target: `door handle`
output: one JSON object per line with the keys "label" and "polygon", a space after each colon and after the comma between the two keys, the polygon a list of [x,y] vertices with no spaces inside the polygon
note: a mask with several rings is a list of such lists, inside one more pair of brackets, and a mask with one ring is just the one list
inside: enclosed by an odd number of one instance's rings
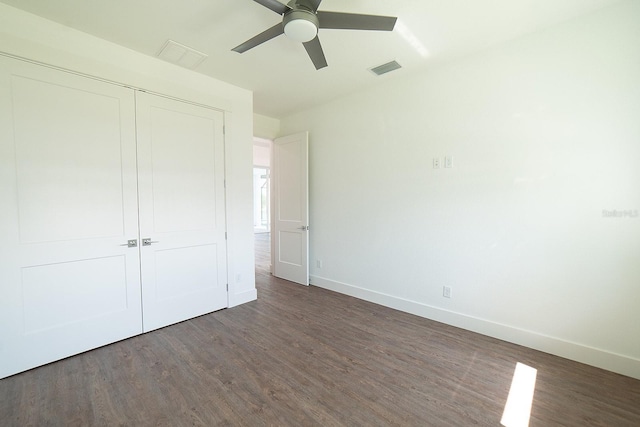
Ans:
{"label": "door handle", "polygon": [[309,226],[303,226],[299,227],[299,229],[304,230],[309,230]]}
{"label": "door handle", "polygon": [[142,241],[142,246],[150,246],[154,243],[159,243],[159,241],[152,241],[151,238],[143,238]]}
{"label": "door handle", "polygon": [[137,247],[137,239],[130,239],[132,240],[128,240],[126,244],[122,244],[119,246],[126,246],[130,248]]}

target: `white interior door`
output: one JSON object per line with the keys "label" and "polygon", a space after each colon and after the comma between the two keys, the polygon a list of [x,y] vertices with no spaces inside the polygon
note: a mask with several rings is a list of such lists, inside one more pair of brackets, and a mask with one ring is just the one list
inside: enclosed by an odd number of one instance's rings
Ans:
{"label": "white interior door", "polygon": [[223,308],[228,307],[226,263],[223,112],[145,93],[136,93],[137,115],[140,216],[140,239],[149,239],[150,245],[141,245],[143,311],[143,324],[145,332]]}
{"label": "white interior door", "polygon": [[274,276],[305,285],[309,285],[308,235],[309,231],[308,210],[308,132],[275,139],[273,146],[272,172],[273,194],[272,212],[273,216],[272,239],[272,263]]}
{"label": "white interior door", "polygon": [[138,247],[126,247],[127,239],[137,240],[138,225],[136,175],[135,108],[133,90],[0,56],[0,378],[137,334],[142,333],[139,257]]}

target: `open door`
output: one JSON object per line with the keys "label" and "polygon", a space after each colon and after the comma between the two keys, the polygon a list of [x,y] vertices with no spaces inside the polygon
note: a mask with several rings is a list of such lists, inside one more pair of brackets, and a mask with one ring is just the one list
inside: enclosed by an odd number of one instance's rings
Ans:
{"label": "open door", "polygon": [[309,231],[308,212],[308,131],[276,139],[273,145],[272,182],[273,188],[272,217],[273,221],[272,232],[272,255],[273,275],[303,285],[309,285],[308,235]]}

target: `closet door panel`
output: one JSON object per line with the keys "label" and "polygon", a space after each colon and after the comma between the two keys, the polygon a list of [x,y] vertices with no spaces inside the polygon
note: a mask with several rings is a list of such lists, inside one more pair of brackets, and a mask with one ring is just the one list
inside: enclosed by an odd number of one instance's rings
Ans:
{"label": "closet door panel", "polygon": [[223,113],[214,110],[145,93],[136,93],[140,200],[140,237],[150,239],[150,245],[141,247],[143,303],[143,323],[145,332],[223,308],[228,306],[227,290],[225,225]]}
{"label": "closet door panel", "polygon": [[0,233],[3,237],[0,246],[0,378],[8,375],[137,334],[142,331],[138,248],[126,247],[127,240],[138,238],[134,91],[84,77],[16,60],[0,57],[0,200]]}
{"label": "closet door panel", "polygon": [[122,237],[124,227],[123,206],[122,148],[120,142],[121,98],[74,87],[15,75],[11,78],[16,156],[18,203],[20,218],[20,237],[22,243],[35,243],[76,240],[99,237]]}

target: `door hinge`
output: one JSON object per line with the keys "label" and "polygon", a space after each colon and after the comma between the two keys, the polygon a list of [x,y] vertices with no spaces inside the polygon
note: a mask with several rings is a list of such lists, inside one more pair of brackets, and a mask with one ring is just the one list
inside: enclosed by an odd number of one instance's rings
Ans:
{"label": "door hinge", "polygon": [[225,232],[225,240],[227,240],[227,232]]}
{"label": "door hinge", "polygon": [[226,284],[226,289],[228,293],[229,290],[229,284]]}

